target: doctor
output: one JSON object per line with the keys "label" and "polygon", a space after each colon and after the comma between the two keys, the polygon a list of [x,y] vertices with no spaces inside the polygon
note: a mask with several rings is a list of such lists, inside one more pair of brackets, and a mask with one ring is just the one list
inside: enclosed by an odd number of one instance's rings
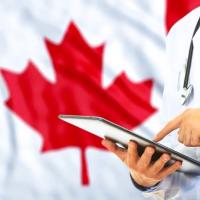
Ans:
{"label": "doctor", "polygon": [[[163,106],[161,110],[163,121],[165,125],[163,129],[155,136],[154,141],[160,141],[165,145],[191,157],[200,161],[200,7],[191,12],[175,24],[170,31],[167,38],[167,49],[169,64],[169,69],[166,74],[163,97]],[[103,140],[102,143],[107,149],[115,154],[126,164],[130,171],[131,177],[134,184],[139,190],[143,191],[144,196],[155,199],[200,200],[200,176],[198,176],[176,172],[181,166],[181,162],[177,161],[169,167],[164,168],[165,163],[170,160],[170,155],[164,154],[156,161],[152,164],[151,158],[154,153],[154,149],[151,147],[147,147],[141,156],[138,155],[137,150],[137,144],[133,141],[129,142],[127,151],[117,146],[109,140]]]}

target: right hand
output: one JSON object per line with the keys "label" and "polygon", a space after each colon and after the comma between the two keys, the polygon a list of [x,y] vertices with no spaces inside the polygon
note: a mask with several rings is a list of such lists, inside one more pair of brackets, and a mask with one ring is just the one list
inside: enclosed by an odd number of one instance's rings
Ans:
{"label": "right hand", "polygon": [[163,153],[159,159],[152,163],[151,159],[155,151],[155,149],[154,148],[149,146],[145,148],[143,154],[139,157],[137,149],[137,143],[133,141],[130,141],[128,145],[128,150],[119,147],[114,143],[107,139],[106,139],[102,141],[102,145],[103,145],[110,151],[119,157],[125,164],[129,169],[132,177],[137,184],[142,186],[145,187],[149,187],[153,186],[162,180],[169,175],[173,173],[178,169],[180,168],[182,163],[179,161],[177,161],[170,166],[165,168],[165,164],[172,158],[168,155],[169,154]]}

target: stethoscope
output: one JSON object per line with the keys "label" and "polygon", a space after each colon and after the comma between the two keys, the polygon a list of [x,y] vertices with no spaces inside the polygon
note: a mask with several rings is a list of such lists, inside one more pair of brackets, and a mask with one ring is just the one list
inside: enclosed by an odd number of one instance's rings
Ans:
{"label": "stethoscope", "polygon": [[189,84],[189,77],[191,69],[192,60],[193,54],[194,45],[193,44],[193,39],[200,26],[200,17],[199,19],[194,30],[190,44],[188,55],[186,66],[186,68],[185,73],[183,86],[181,94],[181,103],[182,105],[186,104],[186,103],[189,99],[193,91],[193,85],[191,84]]}

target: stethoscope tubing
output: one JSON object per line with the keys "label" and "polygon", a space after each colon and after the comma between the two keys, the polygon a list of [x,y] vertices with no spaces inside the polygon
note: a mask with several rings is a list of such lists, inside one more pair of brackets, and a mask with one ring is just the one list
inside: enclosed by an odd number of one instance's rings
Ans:
{"label": "stethoscope tubing", "polygon": [[194,47],[193,43],[193,39],[200,26],[200,16],[194,30],[190,44],[190,48],[189,49],[187,62],[186,66],[186,70],[184,79],[183,88],[188,89],[189,85],[189,79],[191,68],[192,63],[193,51]]}

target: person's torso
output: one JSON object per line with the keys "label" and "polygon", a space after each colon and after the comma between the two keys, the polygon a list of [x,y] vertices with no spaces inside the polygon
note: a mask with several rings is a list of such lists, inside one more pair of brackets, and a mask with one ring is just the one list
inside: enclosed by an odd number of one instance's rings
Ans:
{"label": "person's torso", "polygon": [[[166,123],[174,118],[188,108],[200,108],[200,28],[196,33],[193,39],[194,48],[193,52],[191,69],[190,71],[189,82],[193,87],[193,92],[190,98],[186,104],[182,105],[181,102],[181,94],[183,86],[184,79],[185,73],[185,68],[187,60],[190,44],[195,27],[200,16],[200,7],[190,13],[175,24],[172,28],[168,34],[167,39],[167,47],[168,67],[168,71],[166,75],[163,96],[163,101],[162,114],[164,123]],[[165,138],[162,142],[166,145],[179,151],[188,155],[196,159],[200,160],[200,152],[199,148],[186,147],[178,142],[177,131],[179,130],[175,130]]]}

